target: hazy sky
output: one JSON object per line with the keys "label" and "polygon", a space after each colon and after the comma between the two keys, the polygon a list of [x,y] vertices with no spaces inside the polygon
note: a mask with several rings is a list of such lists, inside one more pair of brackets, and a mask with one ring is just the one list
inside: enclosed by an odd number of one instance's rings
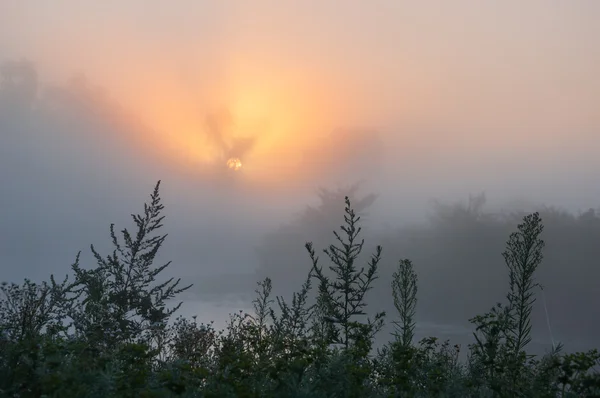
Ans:
{"label": "hazy sky", "polygon": [[[85,119],[79,127],[69,123],[70,130],[36,128],[47,141],[23,140],[18,146],[2,148],[24,164],[22,171],[1,176],[13,189],[8,201],[24,213],[5,210],[4,216],[43,230],[40,219],[32,216],[28,206],[45,206],[43,182],[78,192],[62,210],[43,217],[73,217],[63,229],[104,232],[110,221],[123,222],[150,191],[154,180],[165,179],[165,199],[172,205],[174,238],[194,246],[194,240],[210,239],[209,247],[234,234],[249,247],[257,239],[251,231],[258,220],[269,226],[284,222],[283,215],[309,202],[315,185],[367,179],[369,189],[381,194],[377,211],[389,220],[427,207],[431,197],[458,199],[485,189],[491,201],[519,197],[582,210],[599,204],[600,92],[600,2],[592,0],[500,1],[402,1],[398,0],[342,1],[234,1],[64,0],[44,1],[0,0],[0,61],[27,58],[34,63],[43,88],[68,86],[71,77],[83,75],[114,104],[118,104],[135,123],[109,127]],[[243,166],[235,176],[245,188],[216,189],[205,181],[233,177],[223,174],[225,159],[240,156]],[[127,140],[129,149],[111,153],[115,165],[106,166],[106,157],[93,151],[116,137]],[[78,232],[59,260],[85,246],[94,235]],[[219,133],[209,127],[206,115],[217,115]],[[81,222],[86,209],[98,216]],[[36,172],[35,164],[46,171],[50,178]],[[56,205],[65,197],[55,193]],[[6,222],[1,233],[10,234]]]}

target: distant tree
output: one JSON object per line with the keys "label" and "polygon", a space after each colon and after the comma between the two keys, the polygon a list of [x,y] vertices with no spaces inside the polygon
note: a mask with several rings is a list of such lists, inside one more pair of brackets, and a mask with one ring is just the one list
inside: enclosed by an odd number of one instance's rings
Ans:
{"label": "distant tree", "polygon": [[483,210],[487,201],[486,194],[483,192],[477,195],[469,195],[468,201],[466,205],[463,203],[449,204],[442,203],[438,201],[434,201],[434,211],[433,220],[436,225],[442,226],[461,226],[459,227],[467,226],[478,221],[489,218],[489,215],[485,214]]}
{"label": "distant tree", "polygon": [[5,111],[17,111],[30,110],[37,98],[39,86],[38,81],[38,76],[34,66],[29,60],[20,60],[18,61],[8,61],[0,65],[0,112],[4,107]]}
{"label": "distant tree", "polygon": [[[338,204],[343,202],[346,196],[357,197],[361,184],[355,184],[350,186],[336,189],[321,188],[316,192],[320,202],[315,206],[308,206],[290,222],[279,227],[274,231],[265,235],[260,245],[256,248],[259,264],[257,272],[257,276],[262,279],[268,276],[272,279],[278,294],[289,291],[295,284],[297,280],[305,277],[307,270],[306,265],[302,260],[304,254],[303,247],[298,245],[297,241],[306,241],[310,239],[321,241],[329,238],[332,229],[336,228],[339,219],[345,216]],[[367,209],[378,199],[376,194],[368,194],[353,201],[353,205],[356,213],[363,217],[368,216]]]}

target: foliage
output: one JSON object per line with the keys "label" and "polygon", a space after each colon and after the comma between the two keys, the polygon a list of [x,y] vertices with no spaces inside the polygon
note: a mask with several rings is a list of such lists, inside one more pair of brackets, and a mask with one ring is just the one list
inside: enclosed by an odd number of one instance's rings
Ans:
{"label": "foliage", "polygon": [[400,321],[393,321],[398,330],[394,334],[401,344],[408,347],[412,342],[414,336],[414,332],[416,324],[415,318],[416,314],[417,294],[417,276],[413,268],[412,261],[405,259],[400,261],[398,271],[393,274],[392,284],[394,305],[400,317]]}
{"label": "foliage", "polygon": [[[336,228],[344,215],[344,208],[339,204],[344,202],[346,196],[354,198],[352,203],[354,210],[364,218],[367,214],[367,211],[377,199],[377,195],[369,194],[359,197],[360,184],[354,184],[333,190],[322,188],[317,191],[318,204],[314,206],[308,206],[296,215],[291,222],[281,226],[271,233],[266,234],[257,248],[257,257],[258,261],[257,278],[262,279],[268,277],[274,282],[273,290],[278,296],[296,288],[296,281],[305,279],[306,274],[306,264],[304,247],[297,243],[304,241],[325,242],[331,235],[331,230]],[[282,263],[281,258],[286,258]]]}
{"label": "foliage", "polygon": [[[374,353],[373,340],[384,324],[384,313],[377,313],[372,320],[367,317],[366,297],[378,275],[382,250],[379,245],[364,266],[359,266],[364,240],[360,238],[360,219],[346,196],[344,222],[340,233],[334,232],[337,243],[323,250],[332,265],[323,268],[311,242],[305,245],[312,263],[299,290],[288,298],[272,295],[272,281],[268,277],[258,283],[253,314],[233,313],[225,330],[215,330],[211,325],[180,317],[171,320],[179,306],[167,309],[167,302],[189,287],[179,288],[179,280],[156,281],[170,263],[154,268],[154,261],[167,235],[156,235],[163,222],[158,183],[142,215],[132,215],[137,231],[133,234],[124,229],[119,240],[113,226],[109,229],[114,251],[104,258],[92,247],[96,268],[82,269],[78,255],[72,267],[74,278],[57,283],[54,278],[38,284],[26,279],[22,285],[4,283],[0,290],[0,396],[13,397],[421,397],[549,397],[596,396],[600,395],[599,351],[563,354],[561,344],[540,359],[526,352],[531,338],[531,316],[538,284],[534,277],[543,260],[542,219],[538,213],[526,215],[508,240],[503,255],[509,273],[508,298],[484,314],[473,317],[475,343],[469,346],[467,361],[460,360],[461,347],[432,337],[413,343],[417,318],[417,277],[412,260],[400,260],[391,282],[393,304],[399,317],[391,322],[395,327],[392,340]],[[482,203],[474,204],[476,212]]]}

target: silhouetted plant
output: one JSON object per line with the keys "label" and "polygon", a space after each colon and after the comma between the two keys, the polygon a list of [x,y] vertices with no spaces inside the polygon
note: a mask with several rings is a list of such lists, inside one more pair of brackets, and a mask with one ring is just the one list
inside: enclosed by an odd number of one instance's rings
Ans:
{"label": "silhouetted plant", "polygon": [[340,227],[346,238],[341,237],[339,233],[334,231],[334,235],[340,246],[332,244],[324,251],[333,264],[328,268],[335,276],[333,280],[325,274],[313,249],[312,243],[308,242],[306,246],[312,261],[314,274],[320,283],[319,288],[319,295],[327,312],[327,321],[334,325],[334,334],[330,344],[341,344],[345,349],[349,349],[352,344],[357,344],[363,334],[360,326],[364,325],[368,327],[368,338],[371,339],[376,332],[380,330],[383,323],[383,313],[379,313],[375,316],[375,320],[366,324],[355,321],[356,317],[366,315],[364,309],[366,305],[365,298],[366,293],[372,288],[372,283],[377,277],[377,269],[381,256],[382,249],[379,245],[368,263],[368,268],[365,273],[365,268],[357,269],[356,262],[364,244],[364,239],[358,240],[361,229],[358,225],[360,219],[352,208],[350,201],[346,196],[346,205],[344,219],[346,224]]}
{"label": "silhouetted plant", "polygon": [[78,261],[72,266],[75,276],[74,291],[82,297],[79,307],[70,314],[73,318],[76,331],[95,343],[108,347],[121,342],[141,342],[154,345],[159,350],[165,348],[161,338],[169,318],[180,307],[181,303],[170,309],[166,309],[166,302],[185,290],[189,289],[191,285],[179,289],[180,279],[171,278],[161,283],[155,283],[157,276],[169,266],[170,262],[153,269],[154,260],[168,235],[154,235],[161,227],[164,216],[160,215],[164,207],[161,203],[159,192],[160,180],[156,185],[149,204],[144,204],[144,214],[132,216],[137,229],[134,236],[126,229],[122,230],[123,244],[117,237],[113,224],[111,224],[110,233],[114,249],[112,254],[103,258],[92,245],[91,249],[97,262],[97,267],[89,270],[81,268]]}
{"label": "silhouetted plant", "polygon": [[46,344],[51,344],[55,340],[59,340],[67,332],[65,305],[71,301],[65,297],[70,287],[67,278],[59,285],[51,275],[50,284],[43,282],[39,284],[26,279],[22,285],[2,283],[0,287],[0,355],[0,390],[21,394],[35,393],[35,380],[38,380],[38,369],[42,366],[44,359],[39,348]]}
{"label": "silhouetted plant", "polygon": [[351,385],[347,387],[354,395],[364,393],[365,382],[369,377],[371,364],[367,357],[371,350],[374,336],[382,328],[385,312],[377,313],[373,320],[367,319],[365,323],[358,320],[367,314],[364,310],[366,306],[365,295],[372,288],[372,283],[377,277],[377,269],[381,256],[382,249],[379,245],[368,263],[368,268],[358,268],[356,264],[364,246],[364,239],[358,239],[362,228],[358,225],[360,218],[351,206],[350,199],[345,197],[345,224],[340,227],[344,237],[334,230],[334,235],[339,245],[331,244],[324,252],[329,258],[332,264],[329,269],[333,276],[326,275],[310,242],[306,244],[312,263],[312,270],[319,283],[319,289],[317,301],[317,313],[320,317],[319,322],[328,323],[317,332],[322,344],[342,345],[343,351],[340,355],[352,364],[345,370],[350,376]]}
{"label": "silhouetted plant", "polygon": [[304,247],[298,245],[298,241],[312,240],[318,242],[322,242],[329,238],[332,229],[336,228],[340,220],[344,215],[344,208],[340,206],[346,196],[353,198],[353,207],[356,213],[363,217],[368,216],[368,209],[377,200],[377,195],[373,194],[359,195],[360,184],[353,184],[348,186],[332,189],[320,188],[316,193],[318,200],[318,204],[314,206],[307,206],[289,222],[279,227],[274,231],[265,235],[256,250],[258,263],[257,278],[261,280],[268,276],[274,283],[274,292],[280,295],[296,288],[296,281],[304,278],[306,274],[304,258]]}
{"label": "silhouetted plant", "polygon": [[544,228],[538,212],[524,217],[523,222],[518,225],[518,231],[511,234],[507,243],[503,256],[509,271],[509,283],[508,304],[503,307],[500,303],[487,314],[473,318],[472,322],[477,325],[475,336],[476,344],[472,346],[473,359],[478,362],[474,367],[485,373],[485,379],[489,383],[488,387],[493,391],[500,394],[517,394],[531,377],[526,361],[532,358],[523,350],[531,340],[531,314],[534,302],[533,290],[537,285],[533,280],[534,273],[542,261],[544,242],[539,237]]}
{"label": "silhouetted plant", "polygon": [[[289,302],[282,295],[271,300],[272,284],[269,277],[258,283],[253,314],[233,313],[225,330],[215,330],[211,324],[198,324],[194,316],[191,321],[181,317],[169,324],[169,318],[180,306],[166,310],[166,302],[184,290],[173,278],[158,284],[155,279],[169,264],[153,269],[153,261],[166,236],[154,234],[162,222],[158,183],[143,215],[132,216],[138,229],[135,236],[124,230],[122,244],[111,227],[114,253],[103,259],[92,246],[98,267],[86,271],[79,267],[79,255],[73,267],[76,280],[36,284],[28,280],[22,285],[2,284],[0,302],[0,397],[278,397],[555,397],[598,396],[600,392],[600,355],[597,350],[564,355],[560,344],[540,359],[526,352],[531,336],[531,318],[535,287],[534,275],[542,260],[541,219],[537,213],[528,215],[509,238],[503,255],[510,275],[507,304],[497,304],[490,312],[470,319],[476,328],[467,363],[459,361],[460,347],[430,336],[413,345],[416,322],[417,275],[410,260],[401,260],[392,279],[392,298],[398,314],[394,339],[373,355],[373,337],[382,327],[384,313],[378,313],[372,321],[367,318],[365,296],[377,276],[382,247],[378,247],[365,268],[356,266],[364,243],[360,236],[359,220],[346,197],[344,234],[333,233],[339,243],[324,250],[332,264],[327,271],[322,268],[310,242],[305,245],[313,261],[305,281]],[[316,298],[310,296],[313,277],[318,281]]]}
{"label": "silhouetted plant", "polygon": [[417,276],[413,269],[412,261],[405,259],[399,262],[398,270],[393,274],[392,287],[394,304],[400,318],[399,321],[392,321],[397,328],[394,334],[403,345],[407,346],[411,344],[414,336],[417,298]]}
{"label": "silhouetted plant", "polygon": [[518,226],[519,232],[512,233],[507,244],[507,249],[503,254],[507,265],[509,269],[510,287],[508,298],[509,309],[508,313],[512,321],[509,331],[510,337],[508,341],[515,357],[519,355],[531,340],[531,324],[530,317],[535,300],[533,290],[538,285],[534,283],[533,275],[543,259],[542,250],[545,242],[538,237],[544,229],[538,212],[525,217],[523,223]]}

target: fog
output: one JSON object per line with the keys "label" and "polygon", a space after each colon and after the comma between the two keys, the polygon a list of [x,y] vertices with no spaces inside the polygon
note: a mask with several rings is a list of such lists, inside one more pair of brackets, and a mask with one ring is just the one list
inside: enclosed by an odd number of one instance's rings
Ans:
{"label": "fog", "polygon": [[[94,264],[88,248],[92,242],[102,251],[110,250],[108,228],[113,221],[120,228],[130,226],[130,213],[139,211],[159,178],[166,207],[165,231],[170,234],[160,260],[174,260],[169,272],[197,283],[189,299],[217,300],[225,293],[250,294],[255,280],[271,275],[278,293],[287,294],[299,287],[311,264],[302,245],[310,239],[321,249],[331,242],[331,230],[340,224],[345,193],[357,201],[375,195],[363,203],[366,245],[384,244],[385,262],[372,303],[390,310],[391,299],[385,287],[399,258],[413,258],[420,278],[420,320],[464,326],[468,319],[505,298],[506,274],[500,252],[519,219],[509,211],[546,210],[547,260],[539,271],[557,337],[575,344],[598,345],[599,313],[590,303],[598,298],[597,276],[598,216],[585,211],[600,207],[600,111],[600,88],[599,3],[593,1],[455,2],[348,1],[256,2],[87,2],[68,0],[30,4],[15,0],[0,2],[0,255],[2,280],[39,279],[66,272],[80,249],[85,266]],[[535,316],[540,339],[547,339],[546,317],[539,300]],[[239,170],[230,169],[231,160],[240,162]],[[483,207],[474,198],[486,196]]]}

